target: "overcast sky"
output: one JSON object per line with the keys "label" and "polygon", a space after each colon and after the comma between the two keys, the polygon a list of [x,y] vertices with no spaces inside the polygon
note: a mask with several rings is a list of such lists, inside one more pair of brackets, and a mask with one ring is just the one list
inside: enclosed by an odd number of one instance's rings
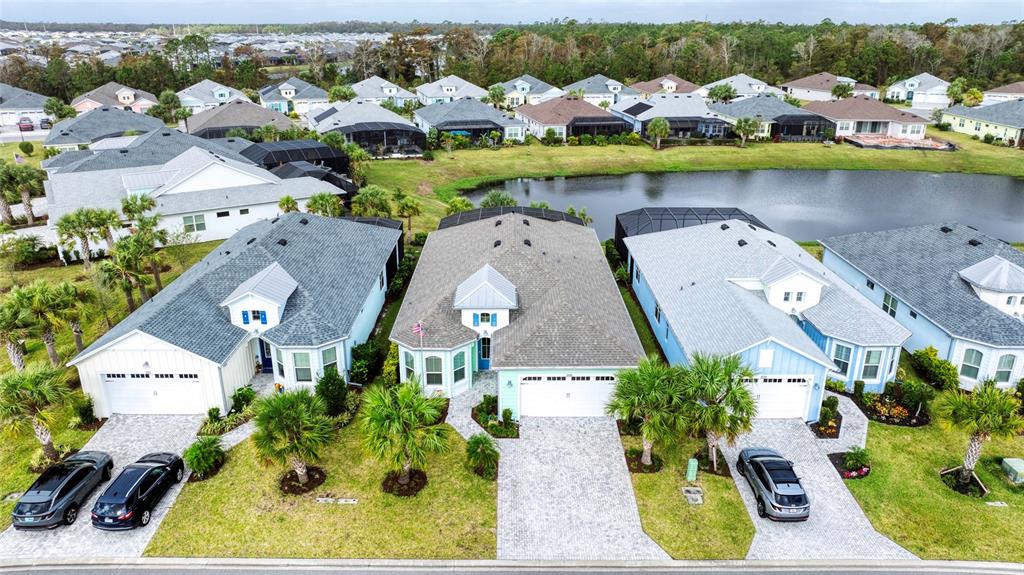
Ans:
{"label": "overcast sky", "polygon": [[771,22],[812,23],[828,18],[838,22],[881,23],[941,21],[953,17],[964,23],[998,23],[1010,20],[1024,20],[1024,0],[801,0],[420,0],[351,0],[178,0],[171,2],[144,0],[0,0],[0,19],[18,21],[153,23],[295,23],[333,20],[402,21],[438,21],[524,23],[567,17],[580,20],[664,22],[694,20],[730,21],[763,19]]}

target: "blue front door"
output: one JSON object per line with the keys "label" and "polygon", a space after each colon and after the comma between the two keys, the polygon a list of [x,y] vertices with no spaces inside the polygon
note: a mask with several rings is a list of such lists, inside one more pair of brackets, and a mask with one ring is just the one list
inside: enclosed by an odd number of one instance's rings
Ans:
{"label": "blue front door", "polygon": [[478,340],[479,358],[479,369],[484,370],[489,369],[491,354],[491,338],[487,337],[482,337]]}
{"label": "blue front door", "polygon": [[273,373],[273,364],[270,345],[262,339],[258,339],[258,346],[260,350],[260,356],[262,368],[262,373]]}

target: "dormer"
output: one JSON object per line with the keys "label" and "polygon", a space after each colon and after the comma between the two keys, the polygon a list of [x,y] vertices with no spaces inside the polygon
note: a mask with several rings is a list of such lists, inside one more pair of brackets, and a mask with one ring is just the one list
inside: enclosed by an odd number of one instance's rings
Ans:
{"label": "dormer", "polygon": [[970,285],[979,299],[1007,314],[1024,320],[1024,268],[996,254],[959,272],[959,276]]}
{"label": "dormer", "polygon": [[279,91],[282,97],[289,99],[293,98],[295,96],[296,88],[290,84],[286,82],[279,86]]}
{"label": "dormer", "polygon": [[611,93],[616,94],[620,92],[622,88],[622,84],[618,82],[614,81],[609,81],[606,85],[608,89],[609,89]]}
{"label": "dormer", "polygon": [[444,85],[441,87],[443,93],[448,94],[450,95],[455,93],[456,91],[456,87],[452,85]]}
{"label": "dormer", "polygon": [[824,280],[803,269],[787,258],[779,256],[765,271],[759,278],[767,301],[771,305],[788,314],[795,315],[818,304],[821,298],[821,291],[827,284]]}
{"label": "dormer", "polygon": [[914,79],[910,79],[905,82],[907,89],[914,90],[918,87],[919,83],[918,80]]}
{"label": "dormer", "polygon": [[677,83],[671,80],[667,79],[663,79],[660,83],[663,91],[667,93],[674,93],[677,88]]}
{"label": "dormer", "polygon": [[511,310],[518,309],[518,296],[516,286],[490,265],[486,264],[465,280],[457,287],[453,300],[453,308],[461,312],[461,324],[480,333],[491,333],[509,324]]}
{"label": "dormer", "polygon": [[230,96],[229,90],[225,88],[222,88],[215,90],[213,94],[215,98],[219,101],[223,102],[227,101]]}
{"label": "dormer", "polygon": [[135,91],[129,88],[125,87],[116,91],[116,95],[118,99],[119,103],[123,104],[128,105],[132,104],[135,100]]}
{"label": "dormer", "polygon": [[241,283],[220,305],[228,309],[232,324],[247,330],[262,333],[279,324],[288,300],[297,287],[297,282],[278,263],[274,262]]}
{"label": "dormer", "polygon": [[383,83],[381,86],[382,92],[387,95],[393,95],[397,93],[397,86],[393,84],[387,83]]}

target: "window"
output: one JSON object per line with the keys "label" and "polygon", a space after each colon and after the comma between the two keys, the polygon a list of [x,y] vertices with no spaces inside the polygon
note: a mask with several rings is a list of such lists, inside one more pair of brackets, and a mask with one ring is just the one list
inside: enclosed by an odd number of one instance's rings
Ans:
{"label": "window", "polygon": [[965,120],[964,118],[960,118],[958,123],[959,127],[964,127],[965,125]]}
{"label": "window", "polygon": [[784,292],[783,299],[784,302],[788,302],[791,301],[792,297],[792,292]]}
{"label": "window", "polygon": [[426,357],[425,363],[426,377],[426,385],[441,385],[443,381],[442,374],[442,359],[436,356]]}
{"label": "window", "polygon": [[202,215],[196,215],[194,216],[183,216],[183,222],[184,230],[188,232],[206,231],[205,221],[205,217]]}
{"label": "window", "polygon": [[800,291],[802,292],[796,292],[796,300],[797,302],[801,302],[804,300],[805,292]]}
{"label": "window", "polygon": [[599,381],[615,381],[615,376],[595,376],[594,380]]}
{"label": "window", "polygon": [[849,364],[852,352],[851,348],[840,344],[836,343],[834,348],[833,361],[839,369],[839,374],[847,375],[849,367]]}
{"label": "window", "polygon": [[385,275],[383,271],[379,274],[379,289],[384,289],[385,285]]}
{"label": "window", "polygon": [[486,312],[483,312],[479,314],[479,320],[481,324],[487,324],[491,323],[491,314]]}
{"label": "window", "polygon": [[249,214],[249,210],[248,208],[244,208],[239,210],[239,215],[247,215]]}
{"label": "window", "polygon": [[1007,354],[1000,357],[996,370],[995,379],[997,383],[1009,383],[1014,366],[1016,357],[1010,354]]}
{"label": "window", "polygon": [[338,374],[337,363],[337,350],[334,346],[320,351],[321,355],[324,374],[331,373]]}
{"label": "window", "polygon": [[309,354],[305,352],[293,353],[293,359],[296,381],[312,381],[312,371],[310,367],[310,361]]}
{"label": "window", "polygon": [[231,214],[229,211],[218,211],[220,212],[216,212],[216,217],[220,218],[227,217]]}
{"label": "window", "polygon": [[157,379],[170,379],[174,378],[174,374],[164,373],[158,373],[153,376]]}
{"label": "window", "polygon": [[1016,297],[1014,296],[1008,296],[1007,298],[1007,302],[1005,303],[1010,306],[1015,305],[1016,301]]}
{"label": "window", "polygon": [[453,359],[453,378],[454,382],[459,382],[465,379],[466,374],[465,361],[465,352],[458,352]]}
{"label": "window", "polygon": [[874,290],[875,285],[873,281],[867,279],[866,284],[869,290]]}
{"label": "window", "polygon": [[547,376],[546,379],[548,381],[565,381],[567,377],[563,376]]}
{"label": "window", "polygon": [[892,317],[896,317],[896,312],[898,305],[898,301],[890,294],[887,291],[884,295],[883,300],[882,309]]}
{"label": "window", "polygon": [[571,376],[571,381],[589,381],[591,380],[591,376]]}
{"label": "window", "polygon": [[837,128],[838,131],[849,131],[851,126],[851,122],[839,122]]}
{"label": "window", "polygon": [[909,315],[912,319],[916,319],[917,318],[917,314],[915,311],[911,310],[910,312],[909,310]]}
{"label": "window", "polygon": [[656,304],[655,313],[654,312],[656,322],[660,323],[661,312],[660,307],[660,306]]}
{"label": "window", "polygon": [[415,361],[413,355],[408,352],[404,352],[405,370],[405,375],[406,379],[414,378],[415,374]]}
{"label": "window", "polygon": [[482,359],[489,360],[491,356],[491,339],[487,337],[480,338],[480,358]]}
{"label": "window", "polygon": [[876,380],[879,378],[879,374],[882,355],[882,350],[867,350],[865,356],[861,377],[862,380]]}
{"label": "window", "polygon": [[285,369],[282,355],[281,351],[278,347],[275,351],[275,356],[277,367],[277,372],[278,376],[283,377],[285,376]]}
{"label": "window", "polygon": [[193,373],[182,373],[177,375],[181,379],[194,379],[192,380],[198,379],[198,375]]}
{"label": "window", "polygon": [[983,353],[975,349],[967,349],[964,354],[963,362],[960,371],[960,375],[971,379],[977,379],[979,374],[980,368],[983,358]]}

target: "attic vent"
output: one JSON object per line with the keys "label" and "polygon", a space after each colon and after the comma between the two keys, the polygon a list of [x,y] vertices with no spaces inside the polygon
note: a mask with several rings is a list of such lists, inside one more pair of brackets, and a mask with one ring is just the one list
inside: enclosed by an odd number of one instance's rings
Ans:
{"label": "attic vent", "polygon": [[724,231],[729,229],[729,227],[728,225],[723,223],[722,225],[721,223],[720,229]]}
{"label": "attic vent", "polygon": [[771,240],[767,240],[767,243],[773,247],[777,247],[777,245],[772,241]]}
{"label": "attic vent", "polygon": [[497,227],[501,225],[502,224],[502,220],[498,219],[495,223],[495,227]]}
{"label": "attic vent", "polygon": [[120,151],[119,149],[119,153],[123,154],[127,154],[128,152],[129,151],[125,149],[121,149]]}
{"label": "attic vent", "polygon": [[529,220],[527,219],[523,219],[523,223],[524,225],[529,226],[530,224]]}
{"label": "attic vent", "polygon": [[277,243],[278,245],[285,246],[288,244],[287,240],[283,238],[282,238],[277,241]]}
{"label": "attic vent", "polygon": [[250,245],[257,240],[255,239],[257,238],[250,238],[246,243],[246,245]]}
{"label": "attic vent", "polygon": [[171,135],[170,132],[164,132],[161,134],[163,137],[167,137]]}
{"label": "attic vent", "polygon": [[494,248],[496,248],[500,246],[502,242],[500,241],[502,240],[496,240],[493,245]]}
{"label": "attic vent", "polygon": [[942,226],[940,229],[941,232],[949,234],[952,230],[953,229],[947,226]]}
{"label": "attic vent", "polygon": [[752,231],[756,231],[757,229],[754,225],[750,224],[748,224],[748,226]]}
{"label": "attic vent", "polygon": [[968,244],[975,247],[979,246],[983,243],[982,242],[976,239],[972,239],[968,241]]}
{"label": "attic vent", "polygon": [[307,225],[309,222],[310,221],[306,218],[304,217],[299,220],[299,221],[301,225]]}
{"label": "attic vent", "polygon": [[741,239],[737,242],[740,247],[747,245],[747,244],[746,240],[742,239]]}
{"label": "attic vent", "polygon": [[525,246],[531,247],[532,245],[531,240],[529,239],[524,239],[523,243],[524,243]]}
{"label": "attic vent", "polygon": [[225,250],[224,255],[229,255],[232,253],[229,250]]}
{"label": "attic vent", "polygon": [[279,221],[279,217],[276,217],[271,220],[272,225],[273,223],[277,223]]}

